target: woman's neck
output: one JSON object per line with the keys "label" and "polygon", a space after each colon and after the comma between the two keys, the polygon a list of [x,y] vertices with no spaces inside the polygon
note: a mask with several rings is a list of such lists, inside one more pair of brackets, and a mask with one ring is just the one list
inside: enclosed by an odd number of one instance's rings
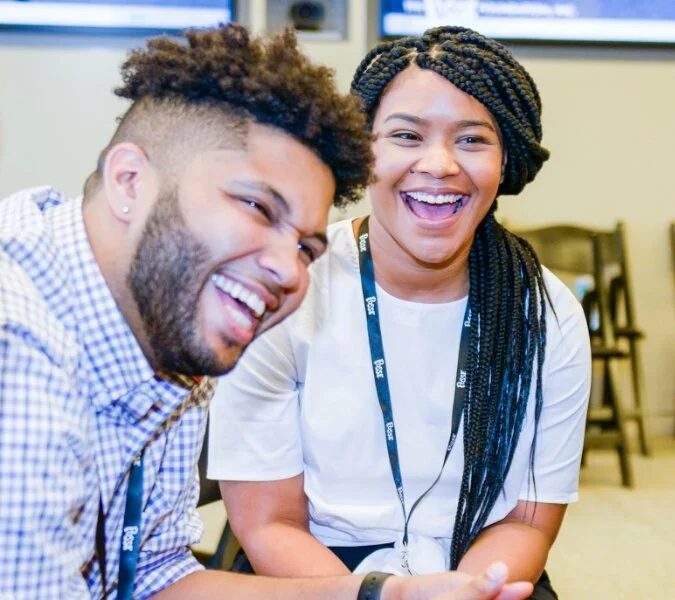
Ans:
{"label": "woman's neck", "polygon": [[[377,284],[394,297],[405,300],[423,303],[438,303],[455,301],[467,296],[469,291],[468,262],[470,246],[462,249],[448,261],[440,264],[430,264],[419,261],[397,242],[379,223],[371,214],[369,222],[369,239]],[[358,230],[364,218],[360,218],[353,221],[352,225],[355,238],[358,238]]]}

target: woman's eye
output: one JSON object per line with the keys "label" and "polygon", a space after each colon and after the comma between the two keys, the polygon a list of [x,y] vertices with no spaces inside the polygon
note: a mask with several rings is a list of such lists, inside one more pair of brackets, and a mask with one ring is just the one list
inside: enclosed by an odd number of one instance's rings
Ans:
{"label": "woman's eye", "polygon": [[459,140],[461,143],[469,145],[481,144],[485,144],[487,142],[483,137],[475,135],[469,135],[465,136]]}
{"label": "woman's eye", "polygon": [[420,139],[419,135],[415,133],[407,131],[403,131],[401,132],[396,132],[392,134],[393,138],[402,140],[407,141],[419,141]]}

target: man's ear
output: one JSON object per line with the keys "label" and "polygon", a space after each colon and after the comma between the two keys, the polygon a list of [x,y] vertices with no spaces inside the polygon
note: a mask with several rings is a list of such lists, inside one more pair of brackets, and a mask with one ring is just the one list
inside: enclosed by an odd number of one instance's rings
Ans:
{"label": "man's ear", "polygon": [[106,197],[110,210],[117,219],[123,222],[128,223],[132,221],[136,212],[144,212],[143,201],[148,194],[152,194],[156,179],[154,171],[144,150],[138,145],[128,142],[113,145],[106,155],[103,166],[102,178]]}

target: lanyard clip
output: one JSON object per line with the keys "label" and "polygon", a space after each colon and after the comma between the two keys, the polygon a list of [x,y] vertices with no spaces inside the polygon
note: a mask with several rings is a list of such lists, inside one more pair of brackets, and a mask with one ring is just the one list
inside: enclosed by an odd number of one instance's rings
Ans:
{"label": "lanyard clip", "polygon": [[408,555],[408,549],[407,542],[403,542],[403,547],[401,550],[401,567],[410,575],[415,575],[410,568],[409,564]]}

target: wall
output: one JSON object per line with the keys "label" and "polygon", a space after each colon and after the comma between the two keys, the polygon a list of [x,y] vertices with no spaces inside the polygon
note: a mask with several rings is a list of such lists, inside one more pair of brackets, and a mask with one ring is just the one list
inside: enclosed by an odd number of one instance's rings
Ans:
{"label": "wall", "polygon": [[[648,336],[643,344],[647,397],[652,416],[650,423],[655,433],[672,434],[674,426],[675,380],[675,287],[669,254],[668,223],[675,220],[675,115],[675,50],[517,47],[515,51],[538,82],[544,101],[545,142],[554,155],[535,182],[518,198],[502,198],[499,212],[515,226],[565,221],[609,228],[618,218],[626,221],[634,282],[638,322]],[[114,128],[114,119],[127,105],[109,92],[118,82],[118,67],[129,48],[139,44],[139,39],[78,37],[30,34],[2,33],[0,37],[0,196],[25,186],[51,183],[71,194],[77,194]],[[347,91],[353,70],[372,41],[372,24],[366,18],[373,5],[351,0],[349,14],[351,39],[337,43],[304,38],[301,45],[316,59],[335,67],[340,88]],[[254,29],[264,29],[264,0],[251,0],[248,18]],[[366,201],[349,214],[368,210]]]}
{"label": "wall", "polygon": [[652,431],[672,435],[675,398],[675,268],[671,263],[667,224],[675,219],[675,183],[671,175],[675,162],[675,119],[671,111],[675,105],[675,51],[595,50],[585,55],[576,50],[539,51],[523,48],[518,53],[538,84],[544,101],[545,142],[553,156],[537,179],[517,198],[504,198],[500,204],[501,215],[514,225],[532,225],[550,222],[569,222],[610,229],[617,220],[625,220],[638,324],[645,330],[646,338],[643,347],[646,392]]}

